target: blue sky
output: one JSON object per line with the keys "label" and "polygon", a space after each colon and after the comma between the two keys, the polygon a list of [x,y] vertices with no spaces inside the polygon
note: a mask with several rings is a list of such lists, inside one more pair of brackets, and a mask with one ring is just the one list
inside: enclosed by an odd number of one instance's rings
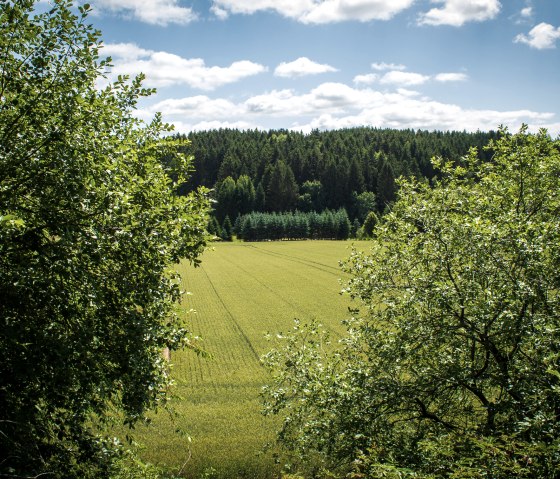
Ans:
{"label": "blue sky", "polygon": [[515,130],[524,122],[534,129],[544,126],[554,135],[560,134],[560,0],[89,0],[95,12],[89,20],[103,32],[104,53],[113,57],[113,74],[147,74],[146,86],[155,86],[159,93],[143,103],[138,114],[147,119],[157,110],[181,132],[222,127],[250,128],[327,129],[367,125],[378,127],[473,131],[495,129],[502,123]]}

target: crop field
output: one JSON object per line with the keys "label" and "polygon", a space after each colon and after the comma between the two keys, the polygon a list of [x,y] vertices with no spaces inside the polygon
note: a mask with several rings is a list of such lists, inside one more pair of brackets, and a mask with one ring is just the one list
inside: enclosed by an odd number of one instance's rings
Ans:
{"label": "crop field", "polygon": [[[267,373],[260,363],[260,357],[274,346],[265,335],[285,331],[292,327],[294,317],[305,321],[316,318],[329,329],[334,340],[344,331],[341,320],[349,316],[348,307],[352,305],[350,298],[339,294],[344,274],[337,263],[349,255],[351,242],[323,241],[296,241],[298,242],[219,243],[203,254],[201,267],[194,268],[187,264],[180,266],[184,289],[192,294],[187,296],[182,308],[196,312],[187,313],[192,332],[203,337],[203,348],[210,354],[210,358],[200,357],[190,352],[172,353],[172,375],[176,382],[173,406],[177,413],[176,418],[162,411],[154,416],[152,427],[138,429],[136,436],[144,446],[143,457],[152,462],[169,466],[186,477],[271,478],[279,471],[271,452],[262,453],[263,446],[272,440],[275,427],[274,419],[261,416],[259,392],[267,380]],[[191,443],[185,435],[176,433],[178,428],[193,438]],[[355,245],[365,250],[367,243],[359,243]]]}

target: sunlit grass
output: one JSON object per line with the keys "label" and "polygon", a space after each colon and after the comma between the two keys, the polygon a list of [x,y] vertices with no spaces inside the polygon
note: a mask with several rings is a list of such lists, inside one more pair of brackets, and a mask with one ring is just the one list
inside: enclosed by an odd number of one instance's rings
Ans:
{"label": "sunlit grass", "polygon": [[[259,393],[268,376],[258,359],[272,347],[265,337],[267,332],[275,333],[291,329],[295,317],[304,320],[317,319],[329,329],[334,340],[344,331],[341,321],[349,316],[348,309],[352,304],[348,297],[340,295],[340,279],[345,276],[337,263],[349,255],[350,242],[321,241],[298,241],[300,242],[219,243],[203,255],[201,267],[196,269],[186,264],[180,266],[184,289],[193,294],[186,297],[184,310],[195,309],[188,316],[192,331],[204,338],[203,346],[212,358],[199,357],[191,352],[173,352],[171,359],[176,398],[171,404],[178,414],[174,419],[163,411],[154,416],[152,427],[138,429],[135,436],[144,446],[143,457],[147,460],[163,465],[176,472],[180,470],[185,477],[268,478],[278,475],[280,466],[274,462],[273,451],[262,452],[263,445],[273,441],[275,428],[274,419],[262,417]],[[190,443],[187,435],[175,433],[177,429],[184,431],[193,439]],[[367,243],[358,243],[358,248],[367,249]]]}

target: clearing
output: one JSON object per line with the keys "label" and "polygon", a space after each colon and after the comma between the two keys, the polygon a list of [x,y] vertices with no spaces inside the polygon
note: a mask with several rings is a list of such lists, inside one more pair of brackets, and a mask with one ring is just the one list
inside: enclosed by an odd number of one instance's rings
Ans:
{"label": "clearing", "polygon": [[[271,452],[262,453],[263,445],[274,439],[275,420],[261,416],[259,393],[268,376],[258,358],[274,346],[264,336],[291,329],[294,317],[306,321],[316,318],[329,329],[333,341],[345,330],[340,321],[349,317],[348,307],[353,305],[350,298],[339,294],[345,274],[340,270],[339,261],[348,257],[353,242],[358,249],[367,249],[367,242],[322,241],[292,241],[294,242],[219,243],[203,254],[201,267],[194,268],[187,264],[180,265],[184,289],[193,294],[186,297],[184,307],[192,332],[203,337],[203,348],[212,355],[210,359],[197,356],[191,352],[175,352],[171,354],[172,374],[176,382],[173,406],[178,415],[173,418],[163,411],[153,417],[153,426],[139,429],[135,435],[145,447],[143,455],[148,461],[168,466],[188,477],[271,478],[279,469]],[[192,437],[192,444],[186,436],[175,433],[178,428]],[[196,312],[186,313],[192,307]]]}

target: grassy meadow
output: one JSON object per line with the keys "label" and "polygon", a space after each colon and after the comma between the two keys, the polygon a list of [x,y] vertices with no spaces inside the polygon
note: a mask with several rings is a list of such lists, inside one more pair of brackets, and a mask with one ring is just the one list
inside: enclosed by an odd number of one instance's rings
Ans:
{"label": "grassy meadow", "polygon": [[[306,321],[317,317],[330,331],[334,340],[344,331],[340,321],[347,317],[351,299],[340,294],[340,279],[345,277],[337,263],[349,255],[351,242],[327,241],[296,241],[298,242],[219,243],[203,254],[201,267],[194,268],[187,264],[180,265],[185,290],[189,292],[183,308],[196,310],[187,314],[192,331],[204,338],[203,346],[212,358],[199,357],[191,352],[172,353],[172,374],[176,382],[173,406],[178,414],[174,419],[164,412],[156,414],[151,427],[138,429],[136,436],[144,446],[143,456],[146,460],[169,467],[187,477],[272,478],[280,471],[271,452],[261,453],[263,445],[272,440],[275,428],[274,419],[262,417],[259,392],[268,377],[258,358],[273,346],[265,337],[267,332],[274,333],[291,329],[294,317]],[[176,433],[178,428],[193,438],[191,443],[185,435]],[[368,244],[357,242],[356,247],[365,249]]]}

